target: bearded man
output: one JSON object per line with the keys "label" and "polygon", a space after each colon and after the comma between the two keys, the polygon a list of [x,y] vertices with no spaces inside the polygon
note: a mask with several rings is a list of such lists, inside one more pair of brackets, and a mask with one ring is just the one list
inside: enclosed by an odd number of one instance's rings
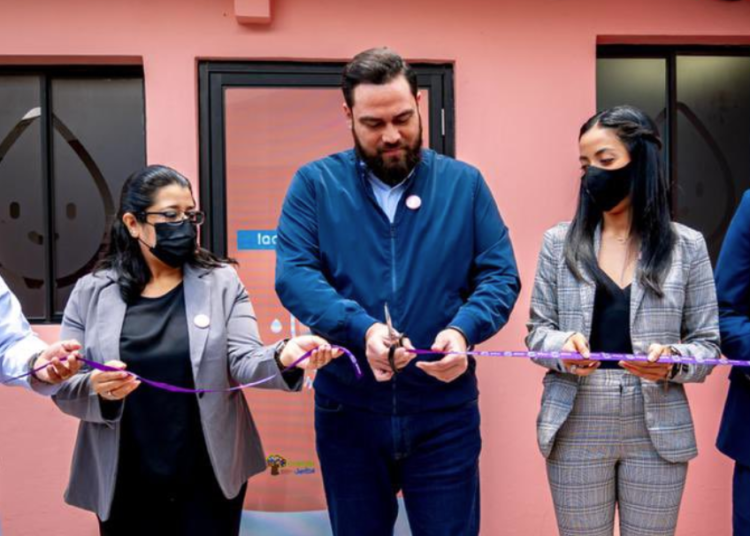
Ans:
{"label": "bearded man", "polygon": [[[464,352],[497,333],[506,324],[521,288],[509,235],[482,175],[472,166],[422,148],[422,125],[418,106],[421,98],[414,70],[395,52],[381,47],[360,53],[345,67],[343,77],[344,111],[353,135],[354,148],[305,165],[297,172],[287,193],[278,228],[276,290],[284,306],[315,333],[351,350],[365,366],[365,378],[357,381],[351,368],[340,360],[317,372],[315,421],[317,446],[333,530],[335,536],[392,536],[398,509],[397,493],[402,492],[412,534],[435,536],[473,536],[479,533],[479,459],[481,441],[475,361]],[[414,347],[436,352],[415,358]]]}

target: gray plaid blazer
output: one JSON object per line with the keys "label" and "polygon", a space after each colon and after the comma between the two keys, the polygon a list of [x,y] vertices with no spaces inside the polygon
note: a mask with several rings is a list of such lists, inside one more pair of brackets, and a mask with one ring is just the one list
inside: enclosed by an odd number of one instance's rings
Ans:
{"label": "gray plaid blazer", "polygon": [[[720,356],[720,342],[717,301],[712,270],[705,242],[701,234],[682,225],[674,223],[677,240],[670,268],[663,283],[664,297],[660,298],[646,289],[634,278],[631,289],[630,332],[634,352],[644,354],[652,343],[669,344],[682,355],[711,358]],[[526,344],[530,351],[559,351],[571,335],[577,332],[590,337],[596,287],[592,277],[581,268],[585,280],[579,281],[567,267],[562,251],[569,224],[564,222],[545,232],[532,295]],[[710,366],[690,365],[682,368],[666,390],[663,383],[641,380],[646,422],[654,447],[665,460],[684,463],[697,455],[697,447],[691,414],[683,384],[690,382],[702,382],[711,371]],[[572,410],[578,389],[579,376],[566,373],[562,362],[557,359],[535,359],[535,363],[550,369],[545,377],[541,408],[537,423],[537,440],[542,453],[546,458],[551,453],[556,435]],[[598,255],[601,239],[601,228],[595,234],[595,250]]]}

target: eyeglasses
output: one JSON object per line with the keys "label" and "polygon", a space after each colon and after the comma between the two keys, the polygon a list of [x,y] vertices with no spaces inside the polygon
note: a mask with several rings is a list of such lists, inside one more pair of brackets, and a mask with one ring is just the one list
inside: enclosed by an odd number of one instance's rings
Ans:
{"label": "eyeglasses", "polygon": [[166,223],[172,225],[179,225],[186,221],[199,226],[205,222],[205,213],[202,211],[190,211],[184,212],[169,210],[165,211],[141,212],[140,213],[145,221],[148,216],[158,216],[155,221],[147,223]]}

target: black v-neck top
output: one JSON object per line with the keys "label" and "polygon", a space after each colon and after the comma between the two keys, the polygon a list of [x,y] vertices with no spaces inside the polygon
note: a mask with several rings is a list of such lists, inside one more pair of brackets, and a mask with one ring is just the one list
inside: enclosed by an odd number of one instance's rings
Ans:
{"label": "black v-neck top", "polygon": [[[629,354],[633,352],[630,334],[630,311],[631,285],[623,289],[612,282],[609,284],[598,284],[596,290],[591,333],[589,343],[592,352],[622,353]],[[602,361],[599,369],[620,369],[617,361]]]}

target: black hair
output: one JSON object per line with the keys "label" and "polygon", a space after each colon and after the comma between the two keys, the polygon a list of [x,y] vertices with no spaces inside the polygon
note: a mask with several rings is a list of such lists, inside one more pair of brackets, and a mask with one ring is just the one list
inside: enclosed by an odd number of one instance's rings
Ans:
{"label": "black hair", "polygon": [[[131,213],[140,221],[145,221],[145,211],[152,205],[159,189],[175,184],[188,189],[192,192],[190,181],[174,169],[161,165],[151,165],[131,174],[124,184],[121,192],[119,209],[112,225],[105,253],[95,267],[95,271],[106,269],[114,270],[123,300],[127,303],[131,303],[139,297],[153,276],[141,251],[139,240],[131,236],[122,220],[124,214]],[[237,264],[233,259],[221,258],[197,245],[192,257],[186,262],[190,265],[210,269],[221,267],[225,264]]]}
{"label": "black hair", "polygon": [[[648,115],[635,107],[624,105],[614,107],[598,113],[585,122],[580,130],[579,139],[595,126],[613,130],[626,147],[630,155],[632,170],[632,180],[630,191],[632,216],[630,234],[640,242],[640,269],[637,276],[641,284],[659,296],[663,296],[662,283],[670,264],[672,251],[676,242],[676,236],[671,224],[670,185],[664,173],[660,151],[662,144],[656,124]],[[564,253],[567,265],[579,280],[583,277],[579,269],[579,263],[594,277],[597,283],[607,284],[606,277],[598,266],[593,241],[596,228],[602,219],[602,212],[594,203],[582,180],[576,212],[567,234]]]}
{"label": "black hair", "polygon": [[404,76],[409,84],[412,95],[416,98],[418,91],[417,75],[410,65],[406,62],[395,52],[385,47],[369,49],[358,54],[345,66],[342,79],[342,90],[347,106],[351,109],[354,105],[354,89],[361,84],[383,85],[388,83],[400,76]]}

